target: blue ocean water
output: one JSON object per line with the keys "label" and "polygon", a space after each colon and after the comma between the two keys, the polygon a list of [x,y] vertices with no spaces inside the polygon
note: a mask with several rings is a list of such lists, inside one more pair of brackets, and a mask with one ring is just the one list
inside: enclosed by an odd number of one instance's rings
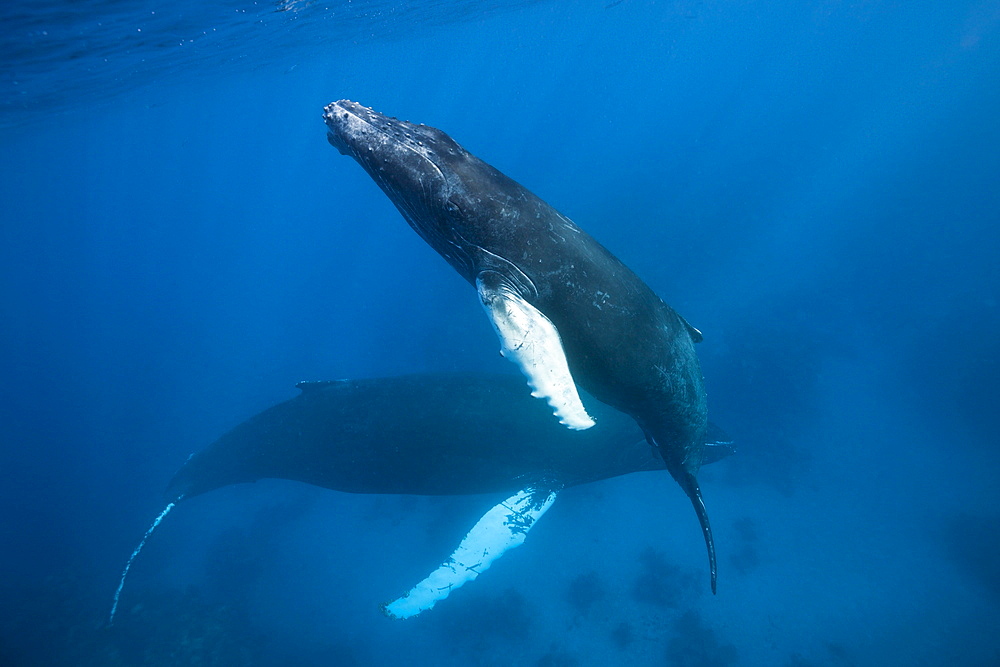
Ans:
{"label": "blue ocean water", "polygon": [[[997,400],[1000,395],[1000,2],[698,2],[335,2],[48,2],[0,5],[0,392],[0,663],[15,665],[386,665],[920,665],[1000,663],[1000,508]],[[179,505],[150,539],[123,590],[117,625],[104,627],[124,561],[163,506],[162,489],[185,458],[252,414],[295,394],[296,381],[446,371],[510,372],[472,290],[407,225],[362,169],[327,145],[320,109],[340,97],[443,129],[474,153],[534,191],[606,245],[706,336],[699,347],[713,419],[736,437],[740,451],[700,475],[719,550],[719,593],[711,596],[700,532],[686,499],[664,473],[641,473],[567,490],[521,546],[428,613],[404,623],[383,618],[378,608],[435,568],[494,499],[356,496],[280,481],[229,487]]]}

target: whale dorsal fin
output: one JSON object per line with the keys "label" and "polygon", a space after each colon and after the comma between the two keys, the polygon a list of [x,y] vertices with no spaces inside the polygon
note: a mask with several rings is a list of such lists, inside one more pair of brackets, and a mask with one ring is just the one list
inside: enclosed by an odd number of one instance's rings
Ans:
{"label": "whale dorsal fin", "polygon": [[533,396],[546,399],[561,423],[575,430],[588,429],[595,423],[584,408],[571,374],[558,331],[546,316],[522,297],[506,278],[496,271],[484,271],[477,277],[476,286],[485,309],[501,342],[501,354],[518,365],[527,378]]}
{"label": "whale dorsal fin", "polygon": [[539,518],[545,513],[556,497],[556,491],[526,488],[491,508],[472,528],[449,559],[402,597],[382,606],[383,611],[392,618],[403,619],[412,617],[425,610],[432,608],[437,601],[445,599],[451,591],[473,580],[508,550],[523,543],[528,532]]}
{"label": "whale dorsal fin", "polygon": [[702,452],[702,465],[706,465],[717,462],[735,453],[736,451],[733,438],[720,427],[709,420],[707,427],[704,446]]}
{"label": "whale dorsal fin", "polygon": [[678,314],[677,316],[686,328],[694,343],[699,343],[703,341],[703,336],[702,332],[693,326],[683,317]]}
{"label": "whale dorsal fin", "polygon": [[350,381],[342,378],[341,380],[309,381],[300,381],[295,386],[303,392],[311,391],[335,385],[341,385]]}

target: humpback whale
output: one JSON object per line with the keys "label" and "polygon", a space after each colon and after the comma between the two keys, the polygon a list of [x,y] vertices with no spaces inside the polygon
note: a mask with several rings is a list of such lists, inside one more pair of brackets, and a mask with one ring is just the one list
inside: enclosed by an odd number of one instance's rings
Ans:
{"label": "humpback whale", "polygon": [[[508,549],[518,545],[563,488],[635,472],[664,470],[663,464],[632,419],[606,406],[595,404],[596,427],[582,434],[573,433],[556,424],[542,405],[528,396],[517,376],[453,374],[298,383],[300,394],[246,420],[186,461],[170,481],[166,491],[167,509],[159,516],[129,560],[115,595],[112,620],[128,569],[153,530],[171,508],[182,501],[228,485],[253,482],[266,478],[284,478],[351,493],[438,495],[493,494],[502,499],[479,520],[449,559],[404,595],[382,607],[389,616],[405,619],[430,608],[454,589],[475,578]],[[733,452],[728,436],[713,425],[709,450],[714,461]]]}
{"label": "humpback whale", "polygon": [[696,475],[703,462],[708,402],[694,345],[702,339],[701,333],[661,300],[638,276],[582,229],[530,191],[469,152],[441,130],[387,116],[349,100],[339,100],[323,109],[329,143],[357,161],[391,200],[412,228],[475,288],[501,342],[501,353],[519,365],[536,397],[546,399],[559,421],[572,429],[589,429],[595,422],[579,395],[579,387],[635,419],[695,508],[708,551],[712,592],[716,590],[716,557],[709,520]]}

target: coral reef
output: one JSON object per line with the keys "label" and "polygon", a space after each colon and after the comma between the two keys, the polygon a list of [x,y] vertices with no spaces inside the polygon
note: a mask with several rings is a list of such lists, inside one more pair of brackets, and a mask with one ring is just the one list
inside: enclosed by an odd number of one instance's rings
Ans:
{"label": "coral reef", "polygon": [[737,663],[739,658],[737,650],[734,645],[720,641],[713,630],[705,625],[697,612],[690,610],[680,616],[675,623],[675,636],[668,641],[666,653],[667,664],[677,667],[723,667]]}
{"label": "coral reef", "polygon": [[694,588],[694,577],[689,573],[685,573],[678,567],[670,563],[662,553],[648,546],[638,557],[643,569],[634,582],[632,589],[632,597],[637,601],[663,608],[676,608],[680,605],[685,594]]}
{"label": "coral reef", "polygon": [[587,615],[594,604],[604,601],[607,596],[607,591],[599,574],[595,570],[575,576],[571,581],[566,592],[566,600],[578,615]]}

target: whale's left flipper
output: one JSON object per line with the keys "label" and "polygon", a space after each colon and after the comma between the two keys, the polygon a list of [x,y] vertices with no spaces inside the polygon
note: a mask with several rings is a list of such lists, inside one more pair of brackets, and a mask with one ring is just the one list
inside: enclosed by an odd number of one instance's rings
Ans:
{"label": "whale's left flipper", "polygon": [[451,591],[474,579],[509,549],[521,545],[533,525],[548,509],[556,497],[556,491],[527,488],[508,498],[490,509],[472,528],[449,559],[402,597],[381,607],[389,617],[401,619],[410,618],[434,606],[436,602],[446,598]]}
{"label": "whale's left flipper", "polygon": [[567,360],[558,331],[545,315],[522,297],[511,284],[496,271],[484,271],[477,277],[476,284],[482,303],[501,342],[501,355],[517,364],[527,378],[533,396],[546,400],[562,424],[574,430],[584,430],[596,424],[584,407],[569,369]]}

